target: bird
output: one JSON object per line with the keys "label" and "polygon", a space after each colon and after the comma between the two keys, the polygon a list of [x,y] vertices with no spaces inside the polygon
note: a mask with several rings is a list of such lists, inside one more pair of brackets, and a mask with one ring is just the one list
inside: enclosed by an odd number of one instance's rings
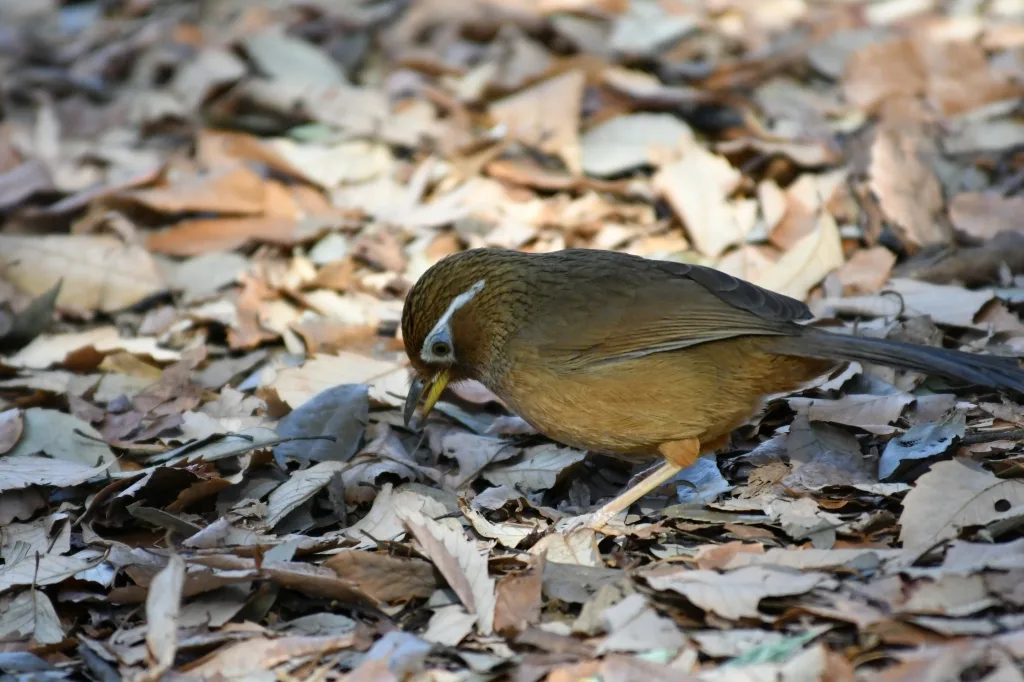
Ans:
{"label": "bird", "polygon": [[533,428],[560,444],[637,463],[663,460],[654,471],[591,514],[580,515],[568,528],[601,530],[620,513],[705,455],[727,447],[732,432],[762,410],[770,399],[808,388],[852,360],[878,364],[1024,394],[1024,373],[1015,359],[835,332],[806,324],[814,317],[806,304],[710,267],[644,257],[608,250],[575,248],[543,253],[484,247],[445,256],[425,271],[407,292],[401,319],[402,341],[413,372],[403,414],[406,425],[414,429],[425,420],[448,385],[472,379],[482,383]]}

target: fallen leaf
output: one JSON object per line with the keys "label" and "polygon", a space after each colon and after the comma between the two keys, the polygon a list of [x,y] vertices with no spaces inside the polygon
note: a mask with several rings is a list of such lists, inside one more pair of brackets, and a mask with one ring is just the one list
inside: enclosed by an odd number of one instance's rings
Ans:
{"label": "fallen leaf", "polygon": [[1024,197],[1009,197],[993,193],[968,192],[957,194],[950,202],[950,218],[957,229],[968,237],[981,241],[990,239],[1001,232],[1013,230],[1020,231],[1024,229],[1020,219],[1024,212]]}
{"label": "fallen leaf", "polygon": [[828,579],[823,574],[795,572],[788,570],[758,566],[751,566],[720,574],[713,571],[668,569],[643,572],[645,579],[655,590],[670,590],[682,595],[699,608],[732,620],[759,617],[759,603],[766,598],[799,595],[824,584]]}
{"label": "fallen leaf", "polygon": [[690,147],[694,137],[692,130],[685,122],[670,114],[638,112],[607,120],[589,129],[581,138],[581,167],[586,174],[602,177],[610,177],[643,166],[653,165],[667,153]]}
{"label": "fallen leaf", "polygon": [[752,282],[773,291],[802,300],[806,299],[811,289],[819,283],[830,273],[841,266],[844,260],[841,240],[838,228],[832,215],[823,209],[816,220],[815,229],[801,239],[775,263],[762,269]]}
{"label": "fallen leaf", "polygon": [[964,411],[956,410],[938,421],[914,425],[901,436],[890,440],[881,454],[878,465],[878,478],[883,481],[889,479],[908,463],[908,468],[920,466],[923,460],[938,457],[950,451],[958,440],[965,436],[966,420]]}
{"label": "fallen leaf", "polygon": [[531,87],[492,103],[487,111],[494,119],[505,126],[509,137],[546,153],[559,156],[572,174],[577,175],[581,174],[580,145],[578,135],[579,119],[586,77],[579,71],[569,71],[561,75],[541,82]]}
{"label": "fallen leaf", "polygon": [[483,636],[493,633],[495,602],[495,582],[488,574],[487,559],[481,554],[476,545],[463,533],[442,525],[418,512],[406,511],[399,515],[419,543],[425,553],[445,578],[469,613],[476,615],[478,629]]}
{"label": "fallen leaf", "polygon": [[542,445],[525,449],[520,460],[508,465],[487,468],[480,475],[494,485],[506,485],[526,493],[530,493],[548,489],[554,486],[565,470],[584,459],[586,453],[578,450],[550,445]]}
{"label": "fallen leaf", "polygon": [[152,256],[140,246],[124,244],[116,238],[102,235],[56,235],[34,236],[0,235],[0,265],[7,280],[29,295],[38,296],[51,289],[60,277],[64,281],[57,299],[57,306],[109,313],[119,311],[166,290],[166,285]]}
{"label": "fallen leaf", "polygon": [[1001,479],[982,468],[980,464],[960,459],[935,463],[929,472],[917,479],[913,488],[903,500],[903,511],[900,517],[900,540],[903,544],[905,560],[911,562],[942,540],[955,538],[961,528],[973,525],[984,525],[998,518],[1005,509],[1024,503],[1024,482],[1014,479]]}
{"label": "fallen leaf", "polygon": [[0,638],[13,640],[30,637],[40,644],[45,645],[57,644],[65,639],[65,632],[52,603],[42,590],[29,589],[13,597],[0,597]]}
{"label": "fallen leaf", "polygon": [[742,225],[728,197],[738,185],[741,175],[725,158],[714,154],[699,145],[690,145],[679,160],[663,166],[653,178],[653,185],[667,200],[686,227],[687,234],[702,255],[713,258],[722,254],[728,247],[741,242],[752,225]]}
{"label": "fallen leaf", "polygon": [[372,597],[383,603],[405,602],[411,599],[428,598],[437,587],[434,567],[427,562],[418,559],[398,557],[383,553],[354,550],[344,550],[326,560],[323,565],[333,570],[341,577],[355,585]]}
{"label": "fallen leaf", "polygon": [[315,87],[324,87],[344,84],[348,81],[338,63],[332,59],[319,47],[303,39],[290,35],[284,31],[283,27],[275,25],[245,38],[243,44],[246,51],[263,73],[273,78],[297,85]]}
{"label": "fallen leaf", "polygon": [[497,584],[494,623],[494,631],[501,633],[512,631],[523,631],[528,627],[539,623],[541,616],[543,571],[544,559],[540,558],[523,574],[511,574],[506,576]]}
{"label": "fallen leaf", "polygon": [[257,637],[221,648],[187,666],[182,666],[183,672],[202,680],[245,679],[261,672],[271,670],[279,665],[308,656],[325,656],[334,652],[351,648],[356,642],[355,634],[351,633],[339,636],[302,637],[298,636],[275,638]]}
{"label": "fallen leaf", "polygon": [[603,612],[602,618],[608,633],[597,650],[602,653],[611,651],[634,652],[644,652],[653,649],[679,649],[684,643],[684,637],[672,619],[662,616],[650,606],[646,597],[638,592],[627,596],[621,601]]}
{"label": "fallen leaf", "polygon": [[[81,356],[101,356],[117,352],[124,352],[146,357],[159,362],[177,361],[181,356],[178,352],[160,347],[156,338],[141,336],[122,338],[117,328],[112,326],[103,326],[85,332],[39,336],[18,352],[3,361],[10,366],[29,369],[45,369],[54,365],[67,364],[71,358]],[[99,358],[95,358],[95,364],[99,365]]]}
{"label": "fallen leaf", "polygon": [[0,413],[0,455],[7,454],[17,443],[21,437],[23,432],[23,423],[22,413],[16,409],[10,409]]}
{"label": "fallen leaf", "polygon": [[303,403],[279,421],[276,429],[282,438],[307,437],[322,435],[334,436],[335,440],[297,441],[283,443],[275,447],[274,452],[280,462],[290,458],[299,461],[331,461],[346,462],[358,451],[369,417],[368,386],[361,384],[347,384],[329,388]]}
{"label": "fallen leaf", "polygon": [[881,208],[890,221],[900,228],[904,242],[915,251],[929,245],[950,243],[952,232],[939,216],[943,208],[942,188],[936,176],[925,160],[925,155],[934,152],[920,127],[901,121],[891,122],[883,121],[877,130],[871,149],[871,159],[868,171],[870,188],[877,198]]}
{"label": "fallen leaf", "polygon": [[369,384],[369,397],[375,403],[395,407],[403,405],[407,390],[408,370],[398,363],[379,360],[344,351],[336,355],[316,354],[300,366],[277,370],[267,369],[261,374],[261,385],[273,388],[284,402],[294,410],[324,391],[340,385],[359,384]]}
{"label": "fallen leaf", "polygon": [[55,460],[72,461],[88,466],[104,465],[106,467],[114,463],[116,458],[95,428],[70,414],[43,408],[31,408],[23,412],[24,431],[21,439],[15,447],[9,451],[8,457],[27,457],[44,453]]}
{"label": "fallen leaf", "polygon": [[835,276],[842,285],[844,295],[873,294],[881,290],[888,280],[897,259],[896,255],[887,248],[879,246],[855,251],[851,257],[835,271]]}
{"label": "fallen leaf", "polygon": [[885,395],[857,394],[849,394],[837,399],[792,397],[788,399],[790,406],[805,413],[809,421],[816,422],[825,422],[855,426],[875,434],[887,434],[895,431],[895,427],[891,426],[902,414],[906,406],[914,402],[915,398],[912,394],[899,392]]}
{"label": "fallen leaf", "polygon": [[184,560],[178,554],[171,554],[167,564],[153,579],[148,592],[146,602],[146,615],[147,623],[146,644],[150,659],[150,666],[142,678],[148,680],[157,680],[172,667],[178,648],[178,625],[186,569]]}

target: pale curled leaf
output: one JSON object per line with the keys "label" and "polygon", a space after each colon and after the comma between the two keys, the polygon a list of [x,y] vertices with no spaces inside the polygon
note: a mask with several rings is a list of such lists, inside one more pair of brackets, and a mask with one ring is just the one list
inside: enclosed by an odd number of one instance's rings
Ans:
{"label": "pale curled leaf", "polygon": [[64,235],[34,236],[0,235],[0,266],[6,278],[28,294],[39,295],[51,289],[59,274],[65,280],[56,304],[93,311],[112,312],[126,308],[148,297],[166,290],[166,285],[151,255],[140,246],[126,246],[116,238],[96,235]]}
{"label": "pale curled leaf", "polygon": [[712,612],[722,617],[735,620],[746,617],[756,618],[759,614],[758,607],[763,598],[799,595],[826,583],[828,577],[817,573],[801,573],[783,569],[760,566],[749,566],[721,574],[714,571],[675,569],[645,574],[647,581],[655,590],[671,590],[682,595],[703,610]]}
{"label": "pale curled leaf", "polygon": [[488,575],[487,558],[481,554],[476,544],[462,532],[443,525],[417,512],[404,512],[399,515],[425,552],[453,589],[468,612],[476,615],[479,632],[488,636],[493,630],[495,602],[495,580]]}
{"label": "pale curled leaf", "polygon": [[1004,506],[1009,507],[1024,504],[1024,482],[1016,479],[1000,479],[977,464],[968,460],[957,459],[936,463],[929,472],[917,479],[914,487],[903,500],[903,512],[900,517],[901,528],[899,538],[904,545],[906,560],[912,560],[942,540],[954,538],[962,527],[974,525],[984,525],[999,518]]}
{"label": "pale curled leaf", "polygon": [[150,584],[146,600],[146,616],[147,624],[146,643],[150,658],[151,665],[144,675],[140,676],[139,680],[157,680],[173,665],[178,647],[178,621],[185,578],[186,567],[183,557],[173,553],[164,568],[155,576]]}
{"label": "pale curled leaf", "polygon": [[9,595],[0,598],[0,639],[5,640],[26,637],[32,637],[41,644],[57,644],[65,638],[63,627],[51,601],[42,590],[29,589],[15,596]]}
{"label": "pale curled leaf", "polygon": [[109,468],[110,462],[95,467],[91,467],[75,462],[44,457],[8,455],[0,459],[0,492],[21,489],[36,485],[46,485],[60,487],[79,485]]}

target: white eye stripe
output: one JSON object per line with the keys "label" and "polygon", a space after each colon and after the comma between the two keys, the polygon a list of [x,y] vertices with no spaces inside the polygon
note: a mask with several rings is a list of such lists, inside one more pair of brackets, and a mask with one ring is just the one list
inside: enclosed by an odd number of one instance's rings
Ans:
{"label": "white eye stripe", "polygon": [[[454,298],[425,339],[421,351],[421,358],[427,363],[450,362],[454,361],[454,350],[453,335],[450,326],[451,319],[456,312],[471,301],[485,287],[485,280],[478,280],[471,287]],[[449,354],[440,356],[433,353],[433,346],[438,343],[446,344],[449,350]]]}

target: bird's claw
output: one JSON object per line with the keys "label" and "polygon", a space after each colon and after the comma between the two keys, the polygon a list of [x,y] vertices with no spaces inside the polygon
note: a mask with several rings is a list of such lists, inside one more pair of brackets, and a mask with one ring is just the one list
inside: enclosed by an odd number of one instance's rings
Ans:
{"label": "bird's claw", "polygon": [[613,526],[623,526],[623,524],[610,524],[619,512],[600,509],[596,511],[566,519],[557,524],[556,529],[564,536],[568,536],[578,531],[587,529],[607,535],[619,535],[622,529]]}

